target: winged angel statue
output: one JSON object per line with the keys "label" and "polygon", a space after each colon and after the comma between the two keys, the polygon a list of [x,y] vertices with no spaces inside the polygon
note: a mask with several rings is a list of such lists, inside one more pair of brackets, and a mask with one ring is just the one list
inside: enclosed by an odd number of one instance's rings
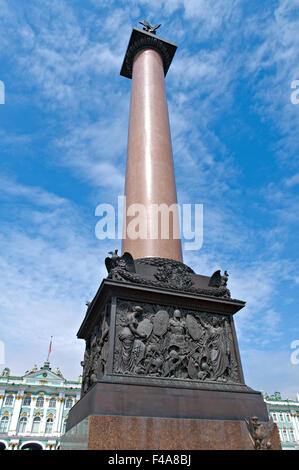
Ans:
{"label": "winged angel statue", "polygon": [[149,32],[153,34],[156,34],[156,30],[162,25],[160,24],[155,25],[157,26],[151,26],[146,20],[142,20],[144,21],[138,22],[143,25],[143,30],[147,32]]}

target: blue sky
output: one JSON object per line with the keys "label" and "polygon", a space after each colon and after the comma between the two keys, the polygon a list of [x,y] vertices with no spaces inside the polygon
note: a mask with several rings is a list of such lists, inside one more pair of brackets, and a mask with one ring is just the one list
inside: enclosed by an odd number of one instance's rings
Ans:
{"label": "blue sky", "polygon": [[0,106],[1,203],[0,264],[1,268],[0,297],[0,338],[6,346],[5,364],[16,374],[21,374],[35,363],[41,365],[46,358],[50,336],[54,335],[51,359],[53,367],[59,366],[67,378],[76,378],[81,372],[80,361],[83,356],[84,342],[75,338],[86,309],[84,301],[93,297],[105,273],[104,261],[107,251],[120,247],[120,241],[99,241],[95,236],[95,207],[101,203],[116,204],[118,195],[123,195],[131,81],[118,75],[132,28],[142,19],[162,24],[158,34],[179,45],[166,79],[176,178],[179,203],[204,204],[204,244],[200,251],[185,251],[183,261],[200,274],[210,275],[217,269],[227,269],[230,275],[229,286],[233,297],[246,300],[247,306],[235,316],[236,325],[246,382],[249,386],[272,393],[277,390],[292,398],[299,390],[299,366],[291,363],[291,342],[299,339],[298,316],[298,187],[299,183],[298,150],[299,106],[291,102],[291,82],[299,79],[299,0],[256,1],[226,0],[107,1],[103,0],[43,0],[0,0],[0,79],[6,84],[5,104]]}

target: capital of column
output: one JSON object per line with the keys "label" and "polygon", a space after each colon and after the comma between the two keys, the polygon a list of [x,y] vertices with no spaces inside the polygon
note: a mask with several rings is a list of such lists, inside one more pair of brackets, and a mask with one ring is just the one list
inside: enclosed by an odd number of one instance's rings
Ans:
{"label": "capital of column", "polygon": [[141,30],[137,28],[133,28],[127,49],[122,66],[120,74],[121,75],[128,78],[132,78],[132,74],[133,62],[136,53],[143,49],[153,49],[157,51],[161,56],[163,63],[164,75],[166,76],[167,72],[169,68],[177,48],[177,45],[162,38],[158,37],[154,34]]}

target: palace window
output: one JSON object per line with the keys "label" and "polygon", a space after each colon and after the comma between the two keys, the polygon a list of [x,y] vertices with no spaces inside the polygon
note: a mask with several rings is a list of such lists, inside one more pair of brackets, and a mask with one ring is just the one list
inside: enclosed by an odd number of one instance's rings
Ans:
{"label": "palace window", "polygon": [[54,408],[56,407],[56,400],[55,398],[51,398],[49,402],[49,407]]}
{"label": "palace window", "polygon": [[288,441],[289,440],[287,431],[284,427],[283,432],[283,436],[285,441]]}
{"label": "palace window", "polygon": [[23,406],[30,406],[31,402],[31,396],[27,396],[29,395],[25,396],[23,402]]}
{"label": "palace window", "polygon": [[46,422],[46,426],[45,431],[46,434],[52,433],[53,425],[53,418],[48,418]]}
{"label": "palace window", "polygon": [[19,422],[18,428],[18,432],[20,433],[24,433],[26,428],[27,423],[27,419],[26,417],[22,417]]}
{"label": "palace window", "polygon": [[277,422],[277,416],[276,412],[273,412],[272,415],[273,421],[276,422]]}
{"label": "palace window", "polygon": [[67,399],[66,404],[66,408],[71,408],[73,405],[73,400],[71,399]]}
{"label": "palace window", "polygon": [[44,405],[44,400],[43,396],[39,396],[37,399],[36,403],[36,407],[43,407]]}
{"label": "palace window", "polygon": [[6,397],[5,404],[7,406],[12,406],[13,404],[14,396],[10,394],[11,395],[7,395]]}
{"label": "palace window", "polygon": [[295,435],[293,429],[291,429],[289,430],[290,434],[291,441],[295,441],[296,439],[295,440]]}
{"label": "palace window", "polygon": [[36,417],[33,419],[32,428],[32,433],[38,433],[39,431],[40,423],[41,419],[40,417]]}
{"label": "palace window", "polygon": [[4,433],[7,432],[9,419],[8,416],[4,416],[4,418],[3,416],[0,422],[0,433]]}
{"label": "palace window", "polygon": [[286,415],[286,420],[287,422],[291,422],[291,418],[288,412]]}
{"label": "palace window", "polygon": [[282,412],[280,413],[279,414],[279,418],[281,422],[284,422],[284,417]]}

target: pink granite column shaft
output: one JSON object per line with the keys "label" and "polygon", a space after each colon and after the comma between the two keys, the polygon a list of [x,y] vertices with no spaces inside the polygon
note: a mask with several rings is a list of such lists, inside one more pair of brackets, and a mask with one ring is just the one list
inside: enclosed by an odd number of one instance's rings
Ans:
{"label": "pink granite column shaft", "polygon": [[[133,64],[129,130],[125,194],[127,211],[132,204],[142,204],[147,210],[147,236],[143,233],[142,238],[132,239],[127,235],[122,244],[122,252],[130,252],[134,259],[146,257],[159,257],[182,261],[181,239],[174,239],[173,221],[170,217],[169,238],[164,240],[160,225],[157,234],[157,239],[151,239],[154,232],[155,212],[151,211],[152,204],[165,204],[169,207],[177,203],[169,122],[164,77],[163,63],[160,54],[152,49],[143,49],[136,54]],[[128,229],[130,222],[142,213],[132,212],[130,216],[124,218],[125,229]],[[178,227],[175,231],[179,233]],[[142,231],[143,227],[138,227]]]}

